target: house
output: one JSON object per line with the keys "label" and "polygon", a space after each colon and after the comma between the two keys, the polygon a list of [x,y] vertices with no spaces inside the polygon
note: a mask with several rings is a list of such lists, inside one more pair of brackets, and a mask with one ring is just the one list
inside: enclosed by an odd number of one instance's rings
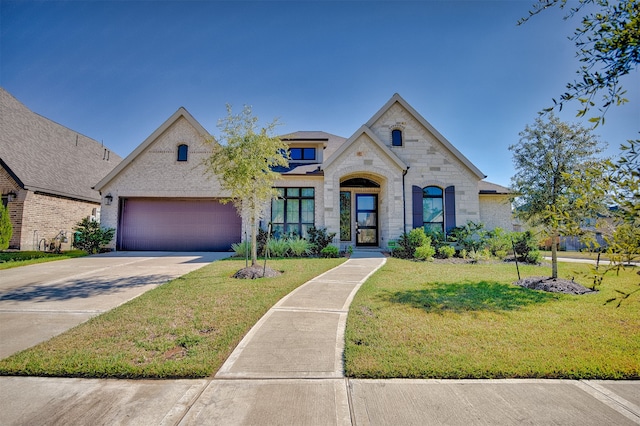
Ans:
{"label": "house", "polygon": [[[264,223],[271,222],[276,235],[293,232],[303,236],[309,227],[325,227],[330,232],[336,232],[336,241],[343,249],[349,246],[386,248],[403,233],[417,227],[427,227],[445,232],[468,221],[483,222],[490,229],[497,227],[512,230],[511,208],[507,188],[484,181],[485,175],[432,126],[399,95],[395,95],[348,139],[320,131],[303,131],[281,136],[289,144],[290,166],[276,170],[282,175],[275,185],[280,196],[269,205]],[[124,160],[95,186],[103,195],[102,224],[118,229],[112,247],[119,250],[228,250],[231,244],[244,239],[248,227],[230,204],[222,204],[222,199],[230,195],[223,192],[217,179],[205,175],[202,160],[211,154],[211,146],[204,141],[213,138],[184,108],[180,108]],[[113,201],[109,206],[103,201],[108,199]]]}
{"label": "house", "polygon": [[9,248],[24,250],[43,250],[56,238],[63,243],[62,248],[69,249],[74,225],[86,216],[98,218],[101,204],[100,193],[91,187],[121,162],[121,157],[110,151],[100,143],[52,121],[33,112],[2,88],[0,88],[0,191],[3,205],[8,208],[13,228],[13,234]]}

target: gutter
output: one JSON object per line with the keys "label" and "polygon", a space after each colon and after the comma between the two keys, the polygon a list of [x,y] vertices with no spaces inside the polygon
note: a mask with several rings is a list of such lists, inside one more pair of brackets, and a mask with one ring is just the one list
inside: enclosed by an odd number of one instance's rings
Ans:
{"label": "gutter", "polygon": [[403,205],[403,225],[404,233],[408,232],[407,231],[406,210],[406,198],[405,181],[405,177],[410,167],[408,165],[407,168],[403,171],[402,178],[402,183]]}

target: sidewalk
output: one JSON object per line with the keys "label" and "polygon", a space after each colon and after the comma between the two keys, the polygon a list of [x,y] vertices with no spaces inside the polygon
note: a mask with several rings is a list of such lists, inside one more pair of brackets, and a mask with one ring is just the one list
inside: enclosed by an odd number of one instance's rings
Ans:
{"label": "sidewalk", "polygon": [[351,301],[361,284],[386,261],[383,255],[372,252],[356,252],[347,262],[311,280],[278,302],[249,332],[213,379],[156,381],[103,380],[0,377],[0,425],[41,424],[240,425],[467,425],[471,424],[502,425],[523,424],[611,425],[640,424],[640,381],[502,380],[357,380],[344,378],[342,358],[346,318]]}

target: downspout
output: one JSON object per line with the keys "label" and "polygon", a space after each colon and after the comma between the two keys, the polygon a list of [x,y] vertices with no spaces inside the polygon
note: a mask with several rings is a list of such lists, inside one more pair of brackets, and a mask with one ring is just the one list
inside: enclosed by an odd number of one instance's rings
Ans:
{"label": "downspout", "polygon": [[406,226],[407,225],[406,218],[406,200],[405,181],[405,177],[410,167],[408,165],[406,169],[406,170],[403,171],[402,180],[402,184],[403,204],[403,225],[404,233],[408,232],[407,231]]}

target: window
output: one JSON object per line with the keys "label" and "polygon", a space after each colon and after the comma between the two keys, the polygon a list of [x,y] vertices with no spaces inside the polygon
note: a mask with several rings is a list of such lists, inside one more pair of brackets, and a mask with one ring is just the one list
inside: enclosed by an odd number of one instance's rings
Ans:
{"label": "window", "polygon": [[296,161],[311,161],[316,159],[316,148],[290,148],[289,151],[290,159]]}
{"label": "window", "polygon": [[402,146],[403,142],[402,131],[398,129],[394,129],[393,131],[392,129],[392,146]]}
{"label": "window", "polygon": [[351,241],[351,192],[347,191],[340,191],[340,241]]}
{"label": "window", "polygon": [[423,189],[423,224],[425,231],[433,230],[441,232],[444,232],[444,220],[443,197],[443,191],[441,188],[434,186],[428,186]]}
{"label": "window", "polygon": [[177,161],[187,161],[188,155],[188,145],[184,144],[182,144],[178,146],[178,150]]}
{"label": "window", "polygon": [[272,229],[275,236],[280,236],[286,234],[295,234],[305,237],[307,234],[307,230],[314,226],[315,210],[315,203],[314,198],[315,192],[314,188],[276,188],[278,195],[277,199],[272,200],[272,211],[271,215]]}

